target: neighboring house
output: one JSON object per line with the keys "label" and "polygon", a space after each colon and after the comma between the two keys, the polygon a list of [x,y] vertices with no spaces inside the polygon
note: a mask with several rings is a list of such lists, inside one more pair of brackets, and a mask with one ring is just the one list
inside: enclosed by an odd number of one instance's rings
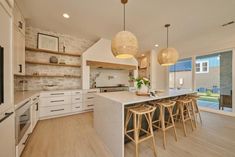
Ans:
{"label": "neighboring house", "polygon": [[[196,84],[196,89],[198,89],[206,91],[206,89],[212,89],[219,88],[220,84],[220,57],[221,56],[217,55],[205,56],[196,58],[195,70],[196,72],[195,76]],[[174,88],[174,80],[175,82],[175,87],[186,88],[192,88],[192,60],[190,59],[186,59],[178,61],[176,65],[170,67],[169,72],[170,70],[169,77],[169,84],[170,88]],[[214,91],[218,92],[218,90]],[[176,77],[176,79],[173,78]]]}
{"label": "neighboring house", "polygon": [[210,56],[197,57],[196,60],[195,69],[196,75],[195,73],[196,85],[196,89],[203,89],[201,88],[208,89],[214,89],[220,87],[220,55],[208,55]]}

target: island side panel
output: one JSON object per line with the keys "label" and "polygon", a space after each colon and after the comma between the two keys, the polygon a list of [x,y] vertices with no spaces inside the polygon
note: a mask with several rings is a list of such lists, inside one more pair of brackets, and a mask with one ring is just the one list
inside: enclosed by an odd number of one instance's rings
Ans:
{"label": "island side panel", "polygon": [[101,139],[107,147],[112,152],[113,156],[114,157],[124,157],[124,107],[122,104],[104,97],[96,95],[96,104],[94,108],[94,127],[97,133]]}

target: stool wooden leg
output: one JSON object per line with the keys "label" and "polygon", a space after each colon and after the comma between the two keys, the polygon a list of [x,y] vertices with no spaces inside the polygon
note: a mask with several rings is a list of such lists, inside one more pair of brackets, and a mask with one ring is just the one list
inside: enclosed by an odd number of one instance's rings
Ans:
{"label": "stool wooden leg", "polygon": [[173,114],[172,115],[173,109],[171,108],[172,107],[168,108],[169,112],[169,115],[171,119],[174,130],[175,138],[176,142],[177,140],[177,134],[174,121]]}
{"label": "stool wooden leg", "polygon": [[161,112],[160,110],[161,114],[161,126],[163,134],[163,144],[165,150],[166,148],[166,139],[165,126],[165,113],[164,115],[165,111],[164,113],[164,107],[161,106]]}
{"label": "stool wooden leg", "polygon": [[128,124],[132,115],[128,110],[127,113],[125,123],[125,135],[127,132]]}
{"label": "stool wooden leg", "polygon": [[192,131],[194,130],[193,121],[190,113],[189,106],[191,104],[187,104],[186,107],[187,113],[191,123]]}
{"label": "stool wooden leg", "polygon": [[196,109],[198,113],[200,120],[201,125],[202,124],[202,120],[201,116],[200,111],[197,104],[195,104]]}
{"label": "stool wooden leg", "polygon": [[191,104],[192,109],[192,113],[194,122],[195,128],[197,128],[197,121],[196,117],[195,113],[196,115],[195,105],[195,101],[192,101],[192,106]]}
{"label": "stool wooden leg", "polygon": [[184,111],[184,105],[180,105],[180,112],[183,126],[185,136],[187,136],[186,128],[185,124]]}
{"label": "stool wooden leg", "polygon": [[153,146],[154,156],[157,157],[156,145],[154,137],[153,129],[152,122],[152,117],[151,119],[152,115],[151,117],[150,113],[148,113],[149,123],[150,129],[150,133],[152,136],[152,140]]}
{"label": "stool wooden leg", "polygon": [[136,147],[135,148],[135,156],[138,157],[139,156],[138,147],[139,138],[138,133],[138,128],[137,115],[135,114],[133,114],[134,120],[134,138]]}

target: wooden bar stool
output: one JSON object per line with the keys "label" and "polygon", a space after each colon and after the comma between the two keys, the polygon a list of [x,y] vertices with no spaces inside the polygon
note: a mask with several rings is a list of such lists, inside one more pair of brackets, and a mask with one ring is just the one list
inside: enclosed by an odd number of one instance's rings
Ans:
{"label": "wooden bar stool", "polygon": [[185,136],[187,136],[186,126],[186,122],[189,121],[191,122],[192,131],[193,129],[194,131],[193,120],[190,113],[190,107],[191,109],[193,104],[192,99],[184,98],[180,98],[182,99],[178,99],[177,101],[179,109],[178,111],[180,111],[175,115],[179,114],[180,118],[180,119],[182,122]]}
{"label": "wooden bar stool", "polygon": [[125,127],[124,133],[126,134],[127,133],[128,125],[129,122],[131,118],[133,113],[131,112],[130,111],[130,110],[141,106],[141,104],[136,104],[136,105],[125,107],[126,111],[125,125],[124,129]]}
{"label": "wooden bar stool", "polygon": [[[172,128],[174,129],[175,140],[177,141],[177,134],[175,125],[173,115],[173,109],[176,103],[175,101],[161,101],[163,102],[159,102],[156,104],[156,108],[157,106],[160,110],[160,112],[159,119],[154,121],[153,122],[153,127],[157,128],[162,130],[163,134],[163,145],[165,150],[166,148],[166,131]],[[167,122],[165,119],[165,112],[166,110],[165,110],[166,108],[169,114],[169,118]],[[158,125],[156,124],[157,122],[158,124]],[[167,127],[166,125],[167,123]]]}
{"label": "wooden bar stool", "polygon": [[194,95],[189,95],[189,98],[192,99],[193,104],[192,107],[192,113],[194,117],[195,127],[197,127],[197,117],[199,117],[200,122],[202,125],[202,120],[199,108],[197,102],[197,101],[199,97],[200,96]]}
{"label": "wooden bar stool", "polygon": [[[138,157],[139,157],[139,153],[138,151],[139,145],[140,143],[149,139],[152,139],[154,155],[157,156],[156,146],[153,132],[152,121],[152,116],[154,112],[156,109],[157,108],[149,105],[142,105],[137,107],[129,109],[130,113],[130,115],[133,116],[134,129],[127,130],[127,128],[125,128],[125,134],[128,138],[134,142],[136,147],[135,156]],[[143,118],[145,118],[147,122],[148,126],[148,128],[146,129],[142,128],[142,122]],[[140,138],[140,133],[141,131],[145,133],[146,134],[141,137]],[[130,121],[130,119],[128,116],[127,119],[128,119],[126,127]],[[129,134],[134,133],[134,138]]]}

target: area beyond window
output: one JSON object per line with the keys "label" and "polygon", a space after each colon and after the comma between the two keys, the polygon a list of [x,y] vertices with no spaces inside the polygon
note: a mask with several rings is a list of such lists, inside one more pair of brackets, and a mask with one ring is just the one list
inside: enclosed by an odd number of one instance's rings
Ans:
{"label": "area beyond window", "polygon": [[196,72],[197,73],[208,73],[209,71],[209,62],[207,61],[200,61],[196,62],[196,67],[195,65],[196,69],[195,68]]}

